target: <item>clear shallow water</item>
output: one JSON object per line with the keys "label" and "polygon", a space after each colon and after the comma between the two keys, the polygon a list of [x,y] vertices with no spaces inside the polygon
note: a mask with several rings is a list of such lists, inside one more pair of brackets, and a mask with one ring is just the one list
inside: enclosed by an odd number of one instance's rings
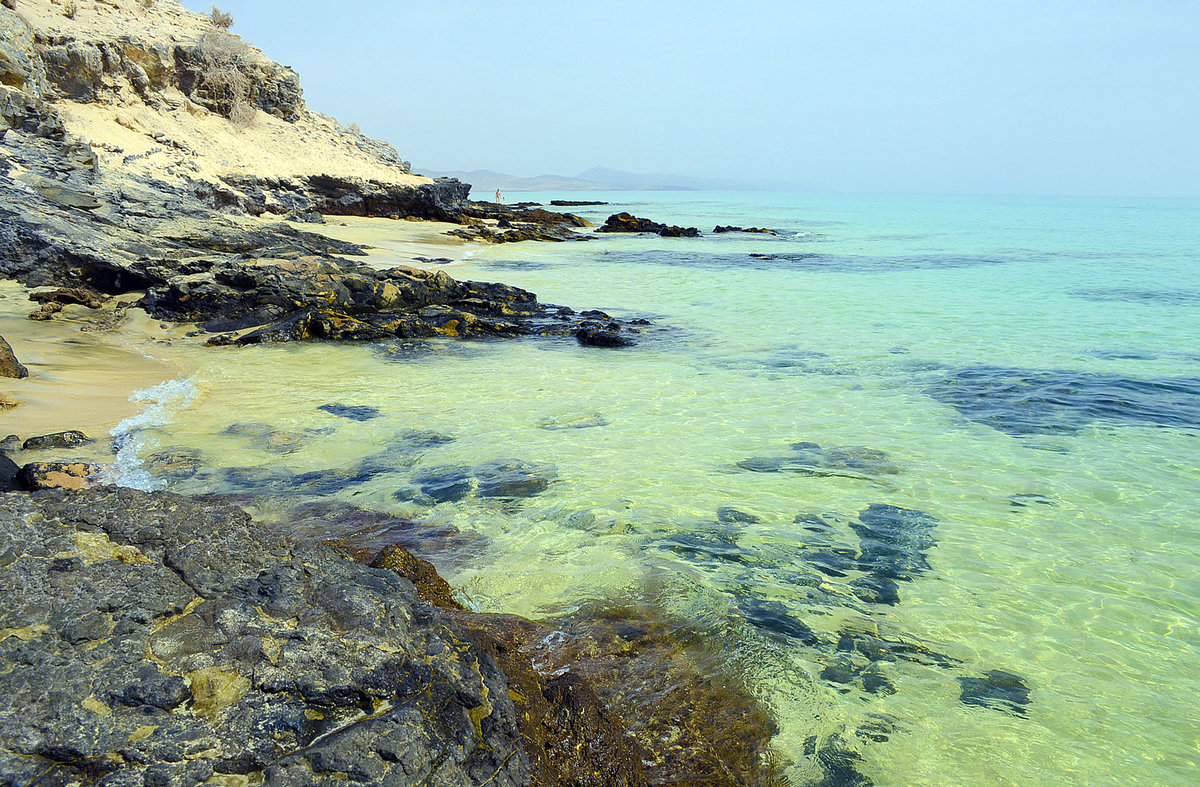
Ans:
{"label": "clear shallow water", "polygon": [[[544,618],[591,599],[638,597],[652,580],[671,611],[708,624],[780,719],[778,742],[794,784],[815,783],[847,763],[876,784],[1124,784],[1133,772],[1149,784],[1192,784],[1200,749],[1194,701],[1200,694],[1200,472],[1200,203],[1182,202],[645,193],[589,195],[615,205],[575,209],[597,222],[616,210],[708,230],[716,223],[776,227],[782,236],[721,235],[690,239],[608,236],[589,243],[498,246],[448,269],[456,277],[500,280],[534,290],[544,301],[652,318],[656,327],[631,351],[584,349],[570,340],[452,343],[442,353],[409,355],[383,347],[319,344],[221,350],[128,440],[142,459],[164,448],[200,451],[201,475],[171,482],[176,488],[299,489],[481,535],[488,544],[467,562],[446,557],[442,570],[477,608]],[[519,460],[518,478],[539,478],[530,497],[471,495],[439,503],[421,490],[452,467],[483,477],[508,460]],[[360,422],[318,408],[329,403],[374,407],[380,415]]]}

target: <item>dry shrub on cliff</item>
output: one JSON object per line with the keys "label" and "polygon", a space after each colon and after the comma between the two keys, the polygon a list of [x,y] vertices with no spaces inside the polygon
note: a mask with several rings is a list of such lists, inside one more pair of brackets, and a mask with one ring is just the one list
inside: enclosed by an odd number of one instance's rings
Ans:
{"label": "dry shrub on cliff", "polygon": [[232,15],[219,9],[219,7],[214,4],[211,11],[211,19],[214,25],[223,30],[227,30],[233,26],[234,22]]}
{"label": "dry shrub on cliff", "polygon": [[251,98],[251,80],[247,72],[247,56],[249,49],[243,42],[226,32],[214,31],[204,34],[199,43],[198,52],[203,69],[202,88],[208,95],[212,108],[240,128],[253,124],[257,112]]}

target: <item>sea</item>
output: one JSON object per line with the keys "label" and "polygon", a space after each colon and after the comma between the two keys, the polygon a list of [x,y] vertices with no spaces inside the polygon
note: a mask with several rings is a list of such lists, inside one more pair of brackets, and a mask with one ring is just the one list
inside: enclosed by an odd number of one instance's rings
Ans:
{"label": "sea", "polygon": [[[333,500],[466,535],[469,548],[426,551],[469,607],[550,621],[597,603],[646,600],[702,628],[778,722],[774,746],[790,784],[962,785],[1185,785],[1200,780],[1200,201],[685,192],[509,194],[510,200],[605,200],[609,205],[568,208],[597,224],[618,211],[703,230],[699,238],[604,234],[586,242],[495,244],[443,266],[454,278],[504,282],[531,290],[544,302],[644,321],[629,349],[588,348],[571,339],[286,344],[208,350],[195,374],[139,392],[142,412],[114,431],[124,484],[248,495],[262,517],[283,517],[296,504]],[[412,260],[388,249],[386,220],[369,263],[385,268]],[[717,225],[770,228],[777,234],[710,231]]]}

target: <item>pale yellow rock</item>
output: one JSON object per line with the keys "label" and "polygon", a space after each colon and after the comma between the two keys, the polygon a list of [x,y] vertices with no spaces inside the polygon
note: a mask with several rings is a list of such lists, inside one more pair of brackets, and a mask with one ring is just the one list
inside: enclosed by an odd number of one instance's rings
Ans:
{"label": "pale yellow rock", "polygon": [[0,642],[12,637],[25,641],[29,641],[45,633],[49,630],[49,626],[44,624],[39,624],[31,626],[16,628],[0,628]]}
{"label": "pale yellow rock", "polygon": [[56,558],[81,557],[87,564],[105,560],[116,560],[126,563],[152,563],[150,559],[136,547],[118,544],[110,539],[106,534],[78,531],[71,536],[75,544],[75,549],[57,553]]}
{"label": "pale yellow rock", "polygon": [[234,670],[217,667],[208,667],[187,674],[187,678],[191,681],[192,698],[192,710],[197,713],[214,717],[246,696],[251,686],[251,682]]}
{"label": "pale yellow rock", "polygon": [[93,696],[90,696],[83,700],[81,704],[84,708],[97,714],[106,716],[111,714],[111,708],[107,705]]}
{"label": "pale yellow rock", "polygon": [[139,727],[131,733],[127,739],[129,743],[134,743],[150,736],[158,729],[158,725],[145,725],[140,727]]}

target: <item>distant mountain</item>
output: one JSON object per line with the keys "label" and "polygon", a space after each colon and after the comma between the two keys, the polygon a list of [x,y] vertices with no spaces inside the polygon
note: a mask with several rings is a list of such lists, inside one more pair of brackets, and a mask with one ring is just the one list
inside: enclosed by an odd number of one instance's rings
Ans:
{"label": "distant mountain", "polygon": [[498,189],[502,191],[534,191],[543,192],[566,191],[689,191],[694,190],[777,191],[816,190],[810,187],[784,181],[761,181],[698,177],[682,175],[632,173],[610,168],[594,167],[573,177],[560,175],[518,176],[486,170],[462,171],[436,171],[414,167],[414,171],[432,177],[453,177],[470,184],[475,198],[481,198]]}

